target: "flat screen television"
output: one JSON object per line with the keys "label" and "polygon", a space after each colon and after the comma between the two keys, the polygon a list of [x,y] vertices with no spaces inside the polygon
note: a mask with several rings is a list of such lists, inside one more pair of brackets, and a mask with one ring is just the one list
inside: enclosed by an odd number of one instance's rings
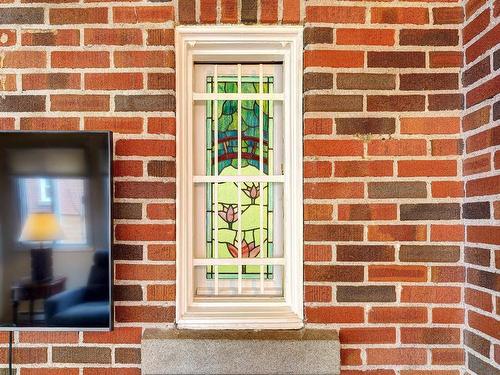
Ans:
{"label": "flat screen television", "polygon": [[0,330],[108,330],[112,329],[112,223],[111,214],[112,190],[112,134],[108,132],[25,132],[5,131],[0,133]]}

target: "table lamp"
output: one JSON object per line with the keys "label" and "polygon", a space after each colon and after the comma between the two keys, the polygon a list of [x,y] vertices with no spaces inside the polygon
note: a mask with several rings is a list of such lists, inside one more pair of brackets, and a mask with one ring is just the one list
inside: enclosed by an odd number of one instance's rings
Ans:
{"label": "table lamp", "polygon": [[53,242],[62,238],[62,231],[57,218],[53,213],[47,212],[34,212],[29,214],[24,224],[19,240],[23,242],[38,242],[40,247],[31,249],[31,276],[33,282],[50,281],[53,277],[52,247],[47,247],[47,243]]}

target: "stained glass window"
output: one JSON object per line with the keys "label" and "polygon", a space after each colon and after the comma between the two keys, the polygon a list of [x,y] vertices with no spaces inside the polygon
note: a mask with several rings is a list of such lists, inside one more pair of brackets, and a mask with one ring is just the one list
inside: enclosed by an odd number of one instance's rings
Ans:
{"label": "stained glass window", "polygon": [[[273,215],[274,211],[273,182],[257,182],[248,180],[239,183],[231,181],[207,184],[206,195],[206,232],[207,258],[268,258],[273,256]],[[273,102],[268,100],[241,100],[241,114],[237,113],[240,106],[237,100],[207,100],[206,105],[206,174],[221,176],[250,176],[269,175],[273,170],[274,134]],[[273,76],[264,76],[261,81],[259,76],[240,76],[241,90],[238,89],[238,76],[219,76],[215,84],[213,75],[206,78],[206,88],[208,93],[216,92],[222,94],[240,93],[252,94],[273,92],[274,80]],[[273,279],[273,265],[242,265],[240,276],[244,279],[257,279],[262,276],[266,279]],[[239,277],[238,265],[208,265],[206,272],[206,278],[234,279]]]}

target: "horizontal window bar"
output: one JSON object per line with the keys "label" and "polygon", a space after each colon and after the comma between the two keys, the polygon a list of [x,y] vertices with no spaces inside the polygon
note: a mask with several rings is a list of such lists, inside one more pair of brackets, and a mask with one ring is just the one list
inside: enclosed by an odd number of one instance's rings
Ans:
{"label": "horizontal window bar", "polygon": [[280,93],[272,93],[268,94],[264,93],[193,93],[192,97],[194,101],[219,100],[233,100],[235,101],[239,99],[242,100],[259,100],[284,101],[284,95]]}
{"label": "horizontal window bar", "polygon": [[265,175],[249,176],[242,175],[240,176],[193,176],[192,180],[194,184],[195,183],[210,183],[233,182],[251,182],[274,183],[285,183],[285,176],[269,176]]}
{"label": "horizontal window bar", "polygon": [[194,258],[193,261],[193,266],[216,265],[285,265],[285,258],[226,258],[216,259],[198,258]]}

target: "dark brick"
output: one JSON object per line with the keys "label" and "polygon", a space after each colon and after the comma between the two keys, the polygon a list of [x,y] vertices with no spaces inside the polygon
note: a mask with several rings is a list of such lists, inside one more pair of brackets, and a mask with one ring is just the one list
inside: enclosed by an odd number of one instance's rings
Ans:
{"label": "dark brick", "polygon": [[20,24],[24,25],[31,24],[44,24],[44,8],[24,8],[2,8],[0,15],[0,24]]}
{"label": "dark brick", "polygon": [[500,101],[495,103],[494,102],[493,109],[493,120],[497,120],[500,119]]}
{"label": "dark brick", "polygon": [[382,67],[389,68],[387,67],[402,68],[425,68],[426,64],[425,52],[383,52],[369,51],[368,54],[368,67]]}
{"label": "dark brick", "polygon": [[115,98],[115,111],[136,112],[150,112],[175,111],[175,95],[117,95]]}
{"label": "dark brick", "polygon": [[196,4],[195,0],[178,0],[178,3],[177,8],[178,6],[179,22],[182,24],[192,24],[196,22]]}
{"label": "dark brick", "polygon": [[407,262],[443,262],[456,263],[460,258],[460,246],[447,246],[417,245],[401,245],[399,256],[400,261]]}
{"label": "dark brick", "polygon": [[142,219],[142,203],[113,203],[113,215],[114,219]]}
{"label": "dark brick", "polygon": [[429,46],[454,46],[458,45],[459,39],[458,30],[454,29],[404,29],[400,31],[400,45]]}
{"label": "dark brick", "polygon": [[354,118],[350,117],[348,118],[335,118],[336,129],[336,133],[340,135],[369,134],[393,134],[395,131],[395,118]]}
{"label": "dark brick", "polygon": [[175,184],[170,182],[160,182],[138,181],[121,181],[115,183],[115,197],[120,198],[133,198],[137,199],[144,198],[158,199],[167,198],[175,198]]}
{"label": "dark brick", "polygon": [[310,44],[323,43],[329,43],[327,44],[333,43],[333,28],[329,27],[307,27],[304,31],[304,44],[306,45]]}
{"label": "dark brick", "polygon": [[139,285],[113,285],[113,296],[114,300],[119,301],[142,301],[143,299],[142,287]]}
{"label": "dark brick", "polygon": [[102,347],[59,347],[57,346],[52,348],[52,358],[53,362],[58,363],[88,363],[111,364],[111,349]]}
{"label": "dark brick", "polygon": [[463,204],[463,219],[490,219],[490,206],[489,202],[472,202]]}
{"label": "dark brick", "polygon": [[458,89],[458,85],[459,81],[458,74],[454,73],[436,73],[432,74],[428,73],[419,73],[415,74],[400,74],[400,90],[444,90],[448,89],[453,90]]}
{"label": "dark brick", "polygon": [[443,110],[458,110],[463,108],[464,98],[462,94],[432,94],[434,95],[429,95],[428,100],[429,102],[428,106],[428,110],[434,111]]}
{"label": "dark brick", "polygon": [[494,52],[493,57],[493,68],[494,70],[498,70],[500,67],[500,49],[498,49]]}
{"label": "dark brick", "polygon": [[415,220],[456,220],[460,219],[460,203],[429,203],[425,204],[400,204],[400,218],[402,221]]}
{"label": "dark brick", "polygon": [[499,370],[490,364],[485,362],[477,357],[470,353],[468,353],[468,369],[474,373],[478,375],[497,375],[500,373]]}
{"label": "dark brick", "polygon": [[413,111],[423,111],[425,108],[425,95],[369,95],[367,99],[367,111],[388,111],[392,112]]}
{"label": "dark brick", "polygon": [[306,224],[305,227],[305,237],[304,235],[306,241],[359,241],[363,240],[363,225],[324,225]]}
{"label": "dark brick", "polygon": [[387,199],[392,198],[427,198],[427,192],[426,183],[423,181],[411,181],[407,182],[368,182],[368,198],[383,198]]}
{"label": "dark brick", "polygon": [[468,347],[481,354],[486,357],[489,357],[491,343],[489,341],[482,337],[468,330],[464,330],[464,344]]}
{"label": "dark brick", "polygon": [[149,176],[160,177],[175,177],[176,173],[175,166],[175,161],[159,161],[155,160],[153,161],[149,161],[147,166],[148,174]]}
{"label": "dark brick", "polygon": [[462,73],[462,82],[464,86],[468,86],[489,74],[491,70],[490,65],[490,60],[489,56],[488,56],[471,67]]}
{"label": "dark brick", "polygon": [[307,95],[304,100],[305,112],[346,112],[363,111],[363,96],[359,95]]}
{"label": "dark brick", "polygon": [[364,266],[343,266],[321,265],[318,266],[314,265],[304,265],[304,277],[306,281],[313,281],[317,282],[321,281],[328,282],[340,282],[344,281],[349,282],[359,282],[364,280]]}
{"label": "dark brick", "polygon": [[470,263],[487,267],[490,265],[490,250],[481,248],[473,247],[465,247],[464,252],[464,259],[466,263]]}
{"label": "dark brick", "polygon": [[395,286],[337,286],[337,302],[396,302],[396,295]]}
{"label": "dark brick", "polygon": [[141,362],[141,349],[139,348],[118,348],[118,346],[115,350],[115,361],[116,363],[127,364],[140,364]]}
{"label": "dark brick", "polygon": [[305,73],[303,80],[304,91],[314,90],[329,89],[333,88],[333,73]]}
{"label": "dark brick", "polygon": [[258,5],[257,0],[242,0],[241,3],[241,22],[245,24],[256,23],[257,21],[257,13]]}
{"label": "dark brick", "polygon": [[395,260],[395,251],[393,246],[377,245],[337,245],[336,252],[338,262],[391,262]]}
{"label": "dark brick", "polygon": [[41,112],[45,111],[45,103],[46,97],[41,95],[8,95],[4,96],[0,96],[0,112]]}
{"label": "dark brick", "polygon": [[175,90],[175,73],[148,73],[148,89],[165,90],[163,89],[170,90]]}
{"label": "dark brick", "polygon": [[143,260],[143,247],[144,246],[140,245],[115,244],[114,243],[113,250],[113,260]]}
{"label": "dark brick", "polygon": [[495,291],[500,291],[500,274],[495,274],[497,273],[471,268],[467,268],[467,282],[488,289]]}
{"label": "dark brick", "polygon": [[380,74],[358,73],[337,73],[337,89],[350,89],[373,90],[386,90],[395,89],[396,85],[396,75],[390,74]]}

